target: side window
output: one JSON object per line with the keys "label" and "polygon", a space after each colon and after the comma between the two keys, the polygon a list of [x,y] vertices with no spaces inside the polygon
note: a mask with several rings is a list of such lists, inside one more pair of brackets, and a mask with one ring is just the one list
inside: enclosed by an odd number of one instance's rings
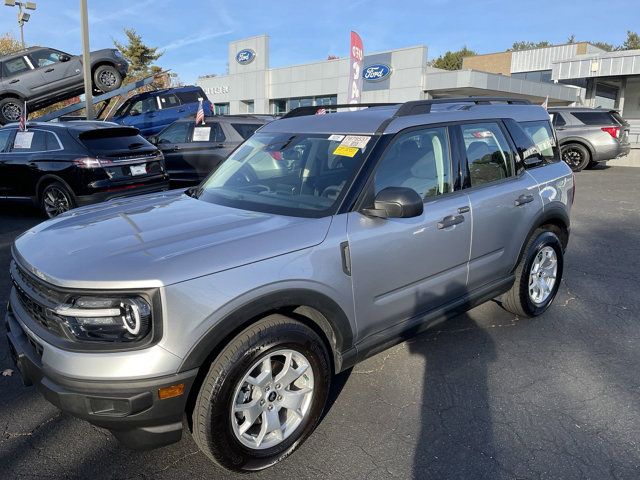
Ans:
{"label": "side window", "polygon": [[423,198],[444,194],[452,190],[451,161],[448,135],[445,127],[436,127],[408,132],[399,135],[384,155],[377,168],[374,179],[375,187],[375,194],[388,187],[405,187],[412,188]]}
{"label": "side window", "polygon": [[7,150],[9,140],[14,130],[8,129],[4,129],[6,130],[0,130],[0,153],[8,151]]}
{"label": "side window", "polygon": [[22,73],[30,70],[29,66],[23,57],[19,57],[9,60],[3,62],[3,77],[10,77],[14,75]]}
{"label": "side window", "polygon": [[132,106],[129,112],[129,115],[136,114],[135,111],[138,114],[142,114],[158,110],[157,102],[155,97],[149,97],[144,99],[136,101]]}
{"label": "side window", "polygon": [[60,57],[61,53],[53,50],[40,50],[30,54],[31,61],[35,68],[38,68],[48,66],[60,62]]}
{"label": "side window", "polygon": [[[205,125],[200,127],[196,127],[198,130],[198,134],[194,129],[194,133],[192,141],[206,141],[219,143],[224,142],[226,138],[219,123],[213,122],[215,123],[208,123]],[[206,135],[208,132],[208,136]]]}
{"label": "side window", "polygon": [[554,113],[552,118],[553,124],[554,127],[558,127],[566,125],[566,121],[560,113]]}
{"label": "side window", "polygon": [[58,150],[61,148],[55,135],[50,132],[42,130],[30,130],[22,132],[16,132],[13,143],[12,152],[37,152]]}
{"label": "side window", "polygon": [[163,132],[159,135],[158,140],[158,144],[167,143],[189,143],[189,135],[191,126],[190,122],[176,122],[169,127]]}
{"label": "side window", "polygon": [[165,109],[179,106],[180,105],[180,101],[176,95],[172,94],[166,94],[160,96],[160,102],[163,109]]}
{"label": "side window", "polygon": [[520,124],[523,130],[530,136],[539,152],[547,159],[554,160],[554,150],[555,142],[552,130],[548,122],[544,121],[533,121],[531,122],[523,122]]}
{"label": "side window", "polygon": [[513,175],[513,169],[514,155],[498,123],[488,122],[461,125],[468,166],[468,174],[471,186],[476,186],[507,178]]}
{"label": "side window", "polygon": [[254,134],[256,130],[262,126],[261,124],[241,124],[235,123],[230,125],[240,134],[242,138],[246,140]]}
{"label": "side window", "polygon": [[189,91],[177,92],[176,94],[180,100],[183,104],[198,103],[199,98],[206,99],[205,95],[201,91],[197,91]]}

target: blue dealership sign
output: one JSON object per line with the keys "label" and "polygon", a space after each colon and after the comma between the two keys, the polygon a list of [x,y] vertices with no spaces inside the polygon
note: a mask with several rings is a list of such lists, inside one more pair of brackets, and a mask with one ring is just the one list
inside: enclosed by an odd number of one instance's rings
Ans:
{"label": "blue dealership sign", "polygon": [[254,50],[250,49],[242,49],[244,50],[239,51],[236,56],[236,60],[239,64],[244,65],[251,63],[255,58],[256,54]]}
{"label": "blue dealership sign", "polygon": [[364,67],[362,76],[365,80],[370,82],[381,81],[385,79],[392,73],[392,69],[389,65],[385,64],[373,64],[368,66]]}

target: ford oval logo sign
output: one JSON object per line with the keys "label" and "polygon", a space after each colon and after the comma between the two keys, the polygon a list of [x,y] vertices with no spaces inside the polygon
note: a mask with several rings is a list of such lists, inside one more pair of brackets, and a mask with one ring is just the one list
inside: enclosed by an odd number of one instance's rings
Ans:
{"label": "ford oval logo sign", "polygon": [[244,65],[251,63],[255,58],[256,54],[254,50],[248,49],[244,49],[240,51],[239,51],[236,56],[236,60],[239,64]]}
{"label": "ford oval logo sign", "polygon": [[392,69],[389,65],[383,64],[371,64],[373,65],[366,66],[363,70],[363,78],[367,81],[373,82],[376,81],[381,81],[388,77],[392,73]]}

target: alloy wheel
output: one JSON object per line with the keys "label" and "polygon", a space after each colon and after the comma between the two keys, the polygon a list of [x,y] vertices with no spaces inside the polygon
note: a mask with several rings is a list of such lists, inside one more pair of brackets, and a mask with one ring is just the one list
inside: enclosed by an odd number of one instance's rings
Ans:
{"label": "alloy wheel", "polygon": [[539,251],[535,257],[530,270],[528,289],[530,299],[534,304],[539,305],[545,302],[551,294],[554,288],[556,281],[558,262],[557,256],[555,250],[549,246],[545,246]]}
{"label": "alloy wheel", "polygon": [[253,364],[239,382],[234,394],[230,412],[234,435],[245,447],[262,450],[278,445],[291,435],[302,423],[309,413],[314,392],[314,375],[309,361],[302,353],[290,349],[282,349],[271,353]]}
{"label": "alloy wheel", "polygon": [[563,160],[572,167],[575,168],[579,166],[584,161],[583,157],[582,152],[575,148],[569,147],[563,151],[562,156]]}
{"label": "alloy wheel", "polygon": [[48,217],[52,218],[65,212],[71,209],[71,205],[70,200],[65,192],[56,186],[53,186],[46,189],[44,193],[43,200],[45,211]]}
{"label": "alloy wheel", "polygon": [[16,103],[10,102],[4,104],[2,108],[2,114],[4,118],[10,121],[18,121],[22,113],[22,109],[20,105]]}
{"label": "alloy wheel", "polygon": [[99,77],[101,84],[105,86],[106,87],[112,87],[116,85],[117,81],[116,77],[113,72],[109,71],[110,70],[105,70],[100,73]]}

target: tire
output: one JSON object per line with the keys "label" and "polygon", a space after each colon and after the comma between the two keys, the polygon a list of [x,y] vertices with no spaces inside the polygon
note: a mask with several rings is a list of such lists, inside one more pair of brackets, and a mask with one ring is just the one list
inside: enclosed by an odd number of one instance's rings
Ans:
{"label": "tire", "polygon": [[562,159],[568,164],[572,171],[577,172],[582,171],[591,162],[591,156],[587,148],[580,144],[576,143],[569,143],[562,146]]}
{"label": "tire", "polygon": [[94,88],[104,93],[106,93],[118,89],[122,84],[122,76],[118,70],[112,65],[100,65],[94,70],[93,76]]}
{"label": "tire", "polygon": [[[563,270],[563,250],[561,242],[554,232],[538,228],[533,234],[527,243],[522,257],[515,271],[515,282],[509,291],[502,296],[502,306],[508,311],[516,315],[528,318],[538,316],[545,312],[554,300],[561,282]],[[552,270],[546,269],[537,270],[538,285],[534,281],[533,294],[529,292],[532,278],[536,271],[535,266],[541,256],[549,257],[551,250],[555,256],[556,264],[555,275],[552,286],[549,284]],[[547,296],[537,296],[541,291],[538,287],[543,281],[548,288]],[[548,257],[543,267],[552,263]]]}
{"label": "tire", "polygon": [[18,122],[23,111],[24,106],[24,102],[20,99],[11,97],[8,97],[0,100],[0,124],[4,125],[8,123]]}
{"label": "tire", "polygon": [[[196,444],[211,460],[225,468],[237,471],[252,471],[264,469],[286,458],[313,432],[323,412],[331,382],[331,368],[328,352],[322,339],[312,330],[300,322],[279,314],[266,317],[247,328],[232,340],[213,361],[198,393],[192,416],[193,434]],[[291,352],[291,378],[306,368],[293,384],[286,385],[278,383],[278,376],[285,372],[286,356],[281,356],[282,352]],[[280,401],[298,405],[302,415],[293,415],[289,409],[280,407]],[[271,365],[273,376],[265,373],[265,364]],[[248,377],[260,384],[251,385],[245,381]],[[266,434],[271,424],[280,426]],[[250,418],[248,411],[253,411],[253,421],[246,425]],[[311,384],[311,394],[306,390]],[[255,407],[244,409],[244,405]],[[295,401],[304,398],[301,403]]]}
{"label": "tire", "polygon": [[73,194],[68,189],[65,185],[59,182],[53,182],[46,185],[39,196],[39,205],[44,215],[48,218],[53,218],[71,209],[75,208],[75,202]]}

